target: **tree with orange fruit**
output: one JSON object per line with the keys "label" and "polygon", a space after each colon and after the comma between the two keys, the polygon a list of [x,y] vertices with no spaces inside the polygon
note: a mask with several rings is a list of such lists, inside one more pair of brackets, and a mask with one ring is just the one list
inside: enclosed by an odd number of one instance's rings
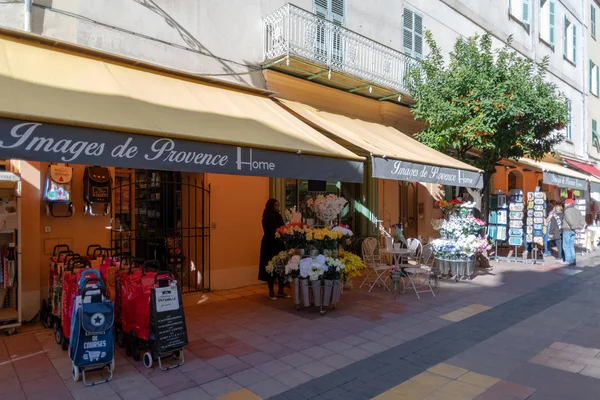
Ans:
{"label": "tree with orange fruit", "polygon": [[[424,34],[431,52],[421,63],[409,69],[405,83],[416,103],[412,110],[415,117],[426,125],[416,136],[419,141],[435,149],[451,155],[484,170],[484,191],[495,171],[495,165],[503,159],[516,159],[524,157],[540,160],[564,139],[561,132],[567,122],[568,112],[563,94],[559,93],[555,85],[545,80],[548,59],[538,63],[513,51],[510,38],[502,48],[494,49],[491,36],[487,34],[458,39],[446,62],[430,31]],[[483,196],[483,211],[487,210],[487,198]]]}

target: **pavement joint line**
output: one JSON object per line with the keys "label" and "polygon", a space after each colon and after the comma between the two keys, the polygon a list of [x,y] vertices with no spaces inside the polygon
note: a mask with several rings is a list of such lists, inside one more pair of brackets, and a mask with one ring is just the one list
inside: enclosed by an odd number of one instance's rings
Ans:
{"label": "pavement joint line", "polygon": [[[351,399],[371,399],[456,355],[461,353],[497,334],[561,302],[578,293],[583,286],[594,284],[586,278],[600,275],[595,269],[587,268],[583,272],[575,275],[566,275],[561,279],[535,289],[485,311],[458,322],[445,326],[421,336],[320,377],[307,382],[280,394],[269,398],[275,400],[290,400],[298,398],[295,392],[309,390],[316,395],[305,398],[321,398],[325,387],[332,389],[339,385],[333,384],[340,381],[340,376],[344,377],[343,387],[351,393],[344,398]],[[394,372],[381,375],[387,379],[381,379],[366,387],[359,377],[366,371],[387,371]],[[450,347],[444,342],[449,338],[457,338]],[[427,355],[417,354],[426,348],[432,351]]]}

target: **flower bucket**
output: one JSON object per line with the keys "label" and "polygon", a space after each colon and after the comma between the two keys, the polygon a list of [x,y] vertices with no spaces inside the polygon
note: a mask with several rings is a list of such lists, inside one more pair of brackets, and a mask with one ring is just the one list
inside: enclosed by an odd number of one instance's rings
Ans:
{"label": "flower bucket", "polygon": [[328,307],[332,297],[332,292],[334,281],[334,280],[325,279],[324,282],[323,299],[322,299],[324,307]]}
{"label": "flower bucket", "polygon": [[319,307],[321,306],[321,282],[322,281],[319,280],[315,281],[310,281],[311,289],[312,287],[313,302],[314,306]]}
{"label": "flower bucket", "polygon": [[446,275],[450,272],[450,263],[447,259],[436,258],[435,261],[439,270],[441,274]]}
{"label": "flower bucket", "polygon": [[464,271],[465,261],[463,260],[451,260],[450,263],[450,269],[453,276],[458,277],[463,275]]}
{"label": "flower bucket", "polygon": [[299,278],[300,284],[300,289],[302,297],[304,307],[308,307],[310,306],[309,281],[307,278],[301,278],[300,280]]}
{"label": "flower bucket", "polygon": [[465,266],[464,276],[466,277],[470,277],[474,274],[475,258],[476,257],[472,257],[466,261]]}
{"label": "flower bucket", "polygon": [[341,280],[337,280],[333,281],[333,291],[332,302],[334,306],[340,301],[343,284]]}
{"label": "flower bucket", "polygon": [[300,303],[300,279],[297,277],[292,279],[293,295],[294,303],[297,307]]}

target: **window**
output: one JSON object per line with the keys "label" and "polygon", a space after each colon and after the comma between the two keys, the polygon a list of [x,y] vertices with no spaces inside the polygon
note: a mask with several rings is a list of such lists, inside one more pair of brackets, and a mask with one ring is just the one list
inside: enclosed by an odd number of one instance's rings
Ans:
{"label": "window", "polygon": [[588,79],[589,87],[589,92],[596,96],[600,96],[600,69],[598,65],[596,65],[590,58],[589,63],[589,75]]}
{"label": "window", "polygon": [[567,122],[565,128],[565,138],[568,142],[572,140],[572,105],[570,100],[566,100],[567,114]]}
{"label": "window", "polygon": [[555,0],[540,0],[540,39],[546,43],[553,47],[555,43],[555,11],[556,7]]}
{"label": "window", "polygon": [[577,33],[576,25],[568,20],[568,19],[565,15],[564,22],[564,30],[563,45],[564,55],[565,59],[569,60],[574,64],[576,64],[576,41]]}
{"label": "window", "polygon": [[423,59],[423,23],[422,16],[412,11],[405,8],[403,11],[403,49],[404,53],[411,56],[419,59]]}
{"label": "window", "polygon": [[590,25],[591,37],[595,39],[596,37],[596,9],[594,5],[592,3],[590,13]]}
{"label": "window", "polygon": [[526,25],[530,25],[530,17],[531,11],[530,4],[530,0],[509,0],[509,14],[514,18]]}
{"label": "window", "polygon": [[[340,33],[335,30],[328,34],[328,30],[325,23],[321,20],[317,21],[315,51],[317,56],[327,61],[330,39],[332,42],[332,52],[331,56],[333,61],[339,62],[343,62],[343,45]],[[344,26],[345,22],[345,0],[313,0],[313,10],[316,15],[337,25]]]}
{"label": "window", "polygon": [[596,148],[597,152],[600,152],[600,136],[598,135],[597,126],[597,121],[593,119],[592,122],[592,145]]}

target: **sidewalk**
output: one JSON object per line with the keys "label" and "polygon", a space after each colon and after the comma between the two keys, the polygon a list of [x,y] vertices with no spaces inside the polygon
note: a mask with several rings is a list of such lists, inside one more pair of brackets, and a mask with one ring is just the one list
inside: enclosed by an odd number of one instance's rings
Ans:
{"label": "sidewalk", "polygon": [[293,399],[478,399],[596,399],[600,389],[600,351],[598,286],[600,282],[600,269],[582,267],[600,264],[598,254],[580,257],[580,266],[564,268],[552,263],[541,266],[492,262],[493,271],[467,282],[442,282],[438,297],[424,295],[420,301],[410,291],[394,300],[391,293],[375,289],[371,293],[356,289],[344,292],[339,308],[321,316],[316,309],[296,311],[290,300],[269,301],[262,285],[227,291],[185,297],[188,331],[190,343],[185,352],[185,366],[172,371],[148,370],[119,351],[114,378],[110,383],[88,388],[72,381],[69,358],[56,344],[50,330],[0,339],[0,399],[11,399],[254,399],[258,398]]}

